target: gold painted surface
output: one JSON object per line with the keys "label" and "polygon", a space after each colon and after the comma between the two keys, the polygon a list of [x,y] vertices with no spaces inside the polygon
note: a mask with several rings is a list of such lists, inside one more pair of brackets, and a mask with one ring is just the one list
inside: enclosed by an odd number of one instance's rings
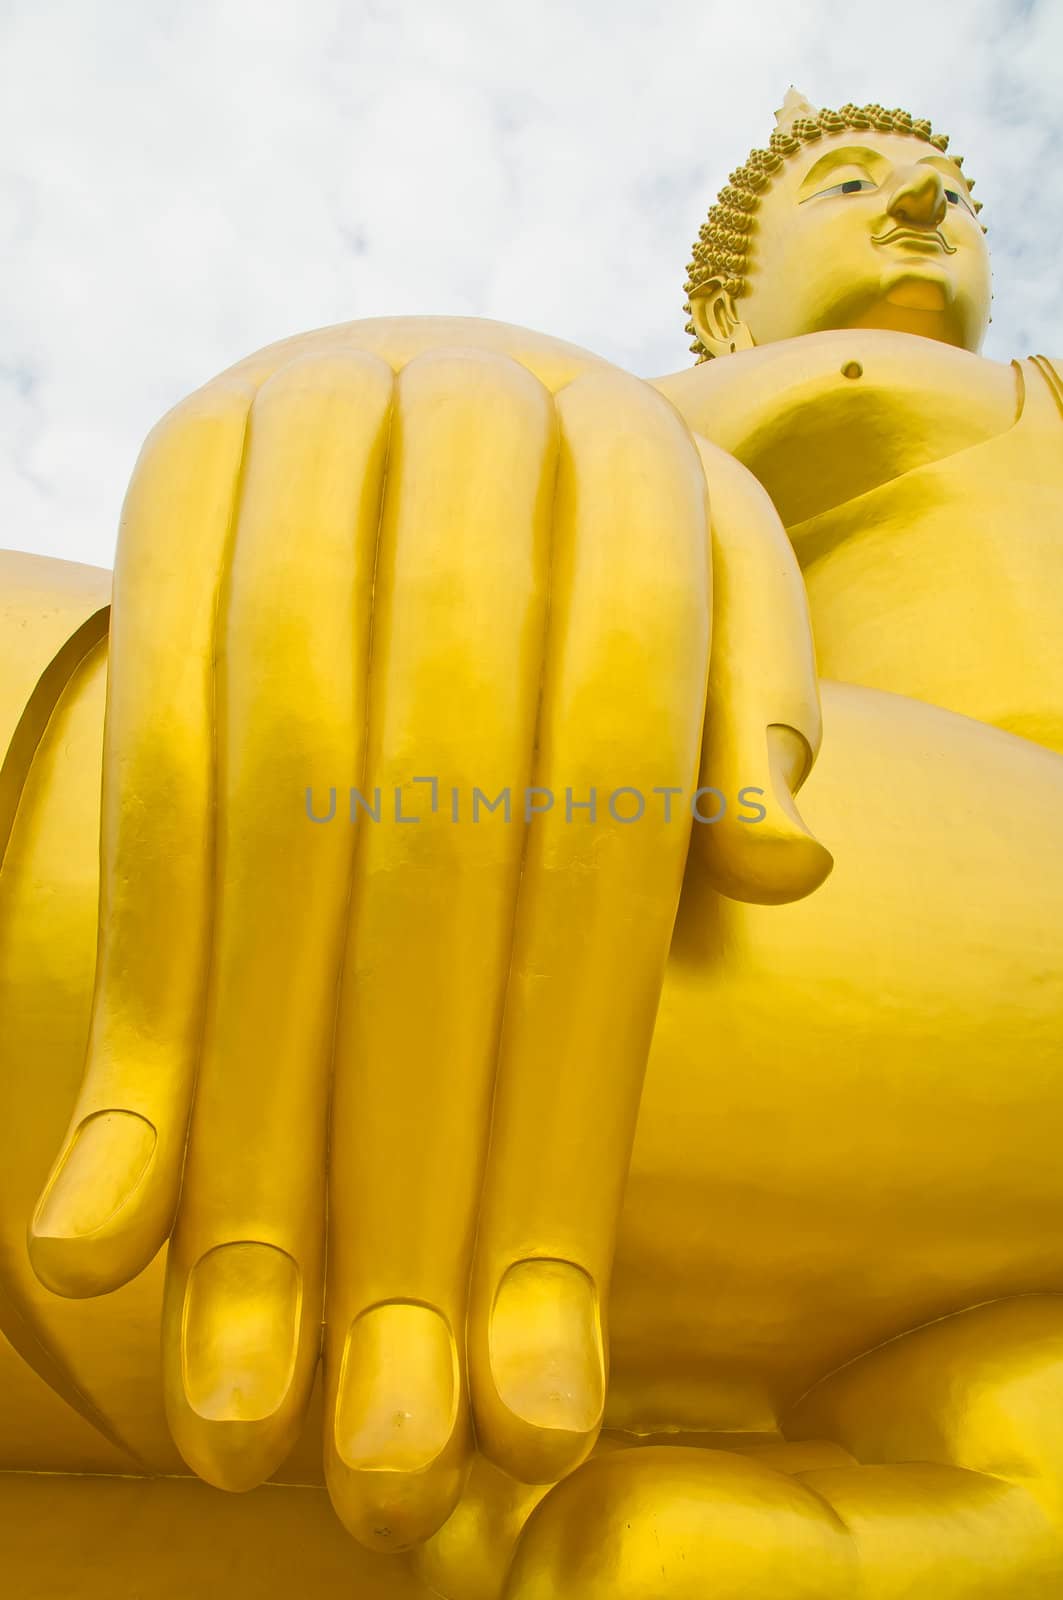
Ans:
{"label": "gold painted surface", "polygon": [[[0,879],[3,1326],[37,1374],[144,1473],[192,1469],[242,1500],[159,1479],[120,1493],[181,1517],[189,1545],[159,1567],[171,1588],[215,1538],[263,1539],[256,1593],[289,1593],[296,1540],[318,1538],[319,1490],[257,1486],[325,1477],[337,1518],[298,1587],[327,1597],[340,1522],[373,1554],[345,1545],[367,1596],[420,1581],[452,1600],[701,1598],[1050,1600],[1063,1584],[1063,1179],[1063,766],[1062,386],[1043,357],[1002,367],[977,355],[989,307],[988,257],[967,178],[929,126],[876,106],[821,113],[790,95],[770,145],[737,173],[687,283],[699,366],[648,385],[541,334],[454,319],[393,319],[318,331],[252,356],[175,409],[144,446],[123,515],[103,726],[103,646],[77,668],[36,742]],[[754,787],[766,814],[755,829],[561,813],[462,827],[416,783],[434,772],[449,786]],[[402,797],[417,826],[344,817],[348,785]],[[304,789],[338,790],[339,818],[317,827],[301,812]],[[85,1443],[67,1417],[47,1459],[73,1467]],[[33,1384],[21,1382],[19,1425],[50,1427]],[[56,1490],[74,1507],[117,1492],[100,1481]],[[39,676],[63,646],[41,631]]]}
{"label": "gold painted surface", "polygon": [[404,1570],[401,1558],[386,1560],[368,1554],[346,1535],[331,1511],[324,1489],[279,1488],[268,1484],[244,1496],[227,1496],[194,1479],[143,1479],[0,1473],[0,1527],[2,1531],[5,1590],[23,1600],[187,1600],[191,1595],[226,1596],[230,1600],[261,1600],[265,1596],[299,1595],[318,1600],[431,1600],[431,1592]]}
{"label": "gold painted surface", "polygon": [[0,1393],[4,1397],[0,1413],[0,1473],[14,1471],[97,1473],[118,1473],[130,1470],[131,1460],[74,1410],[57,1390],[37,1373],[6,1338],[0,1334]]}
{"label": "gold painted surface", "polygon": [[106,570],[3,549],[0,553],[0,588],[3,622],[0,662],[0,747],[6,753],[18,723],[43,673],[81,625],[110,604],[111,576]]}
{"label": "gold painted surface", "polygon": [[39,1374],[89,1421],[106,1431],[132,1471],[149,1461],[167,1471],[180,1468],[162,1415],[157,1326],[160,1262],[134,1284],[106,1300],[60,1301],[37,1281],[26,1254],[26,1226],[76,1091],[88,1024],[90,996],[84,986],[94,962],[98,868],[98,806],[106,644],[97,645],[76,670],[47,727],[32,765],[0,874],[0,1024],[4,1063],[0,1078],[0,1124],[5,1129],[0,1175],[0,1310],[3,1331]]}

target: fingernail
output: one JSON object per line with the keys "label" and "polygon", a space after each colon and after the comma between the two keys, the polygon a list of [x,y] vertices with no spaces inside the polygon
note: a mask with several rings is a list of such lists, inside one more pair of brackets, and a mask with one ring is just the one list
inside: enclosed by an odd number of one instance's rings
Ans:
{"label": "fingernail", "polygon": [[372,1307],[351,1324],[343,1354],[334,1424],[335,1447],[340,1458],[351,1470],[415,1472],[429,1465],[447,1446],[457,1422],[459,1391],[457,1349],[448,1323],[439,1312],[422,1304],[390,1303]]}
{"label": "fingernail", "polygon": [[237,1242],[218,1246],[202,1256],[192,1270],[186,1289],[181,1341],[182,1381],[189,1407],[206,1421],[261,1422],[278,1410],[291,1384],[296,1360],[301,1299],[301,1280],[298,1265],[286,1252],[262,1242]]}
{"label": "fingernail", "polygon": [[767,728],[767,742],[773,787],[780,810],[789,822],[792,830],[788,835],[784,831],[777,837],[785,850],[785,860],[777,863],[772,899],[790,901],[808,895],[823,883],[833,868],[834,858],[811,830],[798,810],[794,797],[803,785],[812,764],[812,754],[804,738],[788,725],[776,724]]}
{"label": "fingernail", "polygon": [[811,765],[809,748],[803,737],[795,730],[785,724],[771,724],[766,731],[769,762],[777,798],[799,825],[804,826],[791,801],[803,784]]}
{"label": "fingernail", "polygon": [[50,1180],[33,1220],[33,1233],[39,1237],[82,1238],[101,1229],[131,1197],[145,1175],[156,1145],[156,1133],[151,1123],[139,1115],[122,1109],[95,1112],[83,1120]]}
{"label": "fingernail", "polygon": [[491,1313],[488,1344],[491,1373],[499,1398],[514,1415],[535,1428],[585,1435],[599,1425],[604,1404],[605,1380],[604,1352],[597,1295],[590,1276],[574,1264],[556,1260],[525,1260],[510,1267],[501,1281]]}

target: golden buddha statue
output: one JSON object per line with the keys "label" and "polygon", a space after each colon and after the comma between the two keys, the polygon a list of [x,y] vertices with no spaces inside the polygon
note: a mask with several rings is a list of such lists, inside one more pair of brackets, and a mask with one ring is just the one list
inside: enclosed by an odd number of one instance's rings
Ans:
{"label": "golden buddha statue", "polygon": [[989,314],[989,262],[970,182],[929,123],[875,105],[818,111],[791,90],[769,143],[734,173],[696,242],[687,285],[694,368],[647,384],[561,342],[494,323],[420,318],[354,323],[272,345],[198,391],[158,425],[140,456],[123,515],[111,613],[109,574],[11,553],[3,556],[0,991],[2,1042],[0,1514],[18,1595],[226,1595],[472,1600],[1048,1600],[1063,1591],[1063,849],[1063,449],[1063,377],[1043,356],[1002,366],[978,355]]}

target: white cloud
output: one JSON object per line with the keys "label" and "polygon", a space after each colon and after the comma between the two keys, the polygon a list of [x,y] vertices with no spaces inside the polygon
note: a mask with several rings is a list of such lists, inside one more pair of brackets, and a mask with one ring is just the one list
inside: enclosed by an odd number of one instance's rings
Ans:
{"label": "white cloud", "polygon": [[1003,359],[1035,349],[1063,355],[1057,233],[1063,209],[1058,64],[1063,55],[1063,8],[1053,0],[900,0],[891,8],[829,0],[702,0],[458,3],[165,3],[161,0],[18,0],[1,14],[0,122],[7,292],[0,315],[0,484],[5,544],[109,564],[121,497],[140,440],[157,416],[184,393],[251,349],[305,328],[365,315],[434,311],[498,317],[568,337],[645,374],[687,364],[680,289],[691,236],[729,169],[770,132],[773,110],[791,79],[819,104],[871,99],[905,106],[951,132],[986,205],[998,285],[988,354]]}

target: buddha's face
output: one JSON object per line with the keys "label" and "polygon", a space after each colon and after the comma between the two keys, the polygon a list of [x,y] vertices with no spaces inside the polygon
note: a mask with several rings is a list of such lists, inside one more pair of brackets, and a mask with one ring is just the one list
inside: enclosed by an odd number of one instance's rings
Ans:
{"label": "buddha's face", "polygon": [[757,212],[746,291],[735,307],[757,346],[818,330],[865,327],[922,334],[975,352],[980,346],[990,314],[990,270],[984,236],[961,170],[944,155],[913,136],[852,131],[821,139],[784,164],[765,193]]}

